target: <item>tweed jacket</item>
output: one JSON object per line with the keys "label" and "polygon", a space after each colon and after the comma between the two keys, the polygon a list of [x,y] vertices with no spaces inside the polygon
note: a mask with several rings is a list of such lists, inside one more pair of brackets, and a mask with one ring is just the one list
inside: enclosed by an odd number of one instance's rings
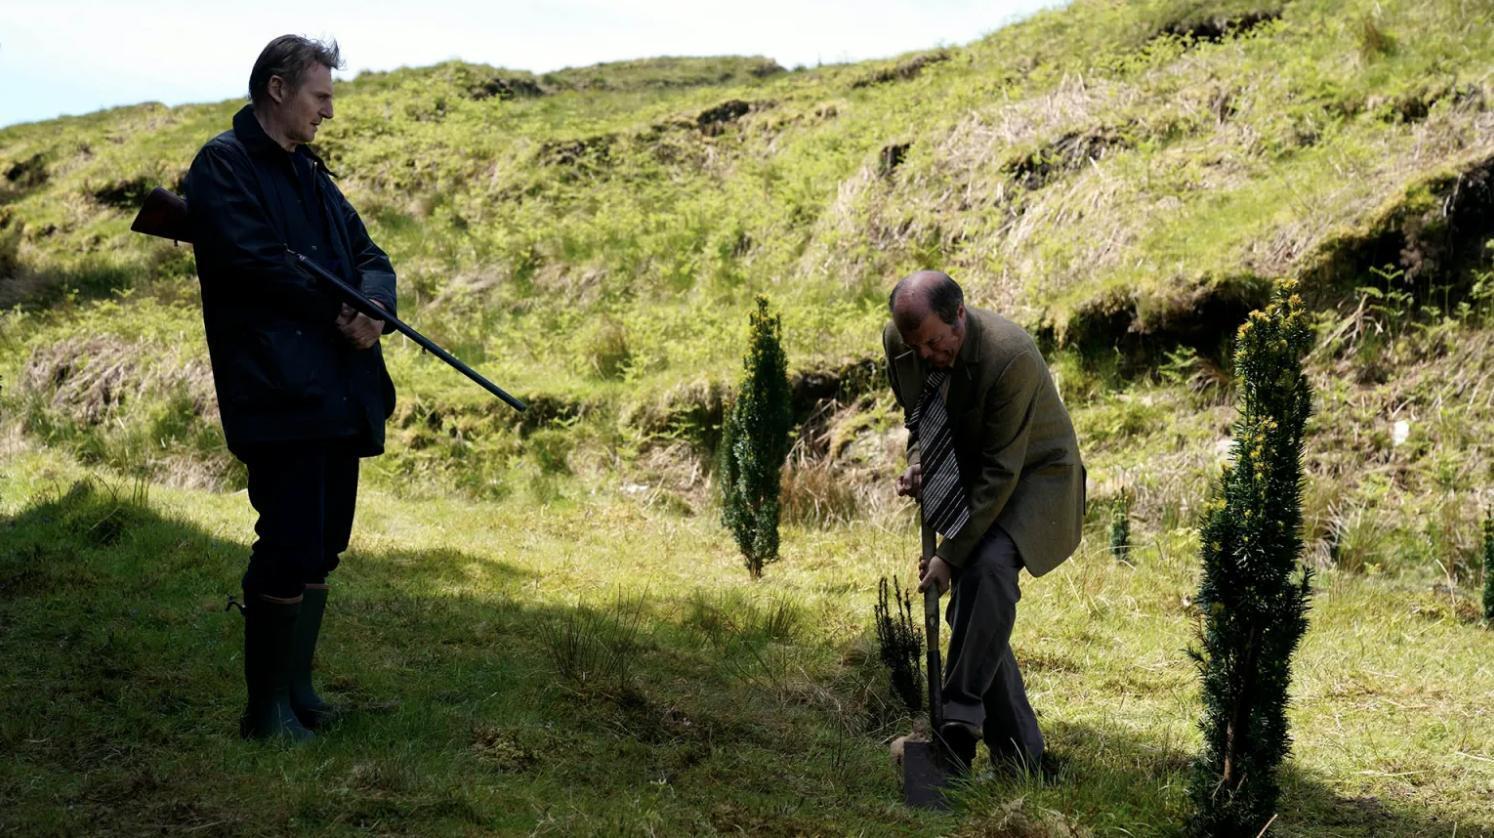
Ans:
{"label": "tweed jacket", "polygon": [[[954,538],[941,541],[936,554],[955,567],[963,567],[976,544],[993,524],[999,526],[1015,541],[1024,565],[1034,577],[1043,575],[1066,560],[1079,545],[1086,502],[1086,475],[1072,424],[1039,349],[1026,330],[995,313],[966,306],[966,337],[951,369],[946,405],[952,428],[956,456],[970,508],[970,520]],[[890,321],[882,332],[889,382],[906,415],[918,403],[929,368],[905,343]],[[918,461],[917,440],[910,437],[908,453],[910,464]]]}

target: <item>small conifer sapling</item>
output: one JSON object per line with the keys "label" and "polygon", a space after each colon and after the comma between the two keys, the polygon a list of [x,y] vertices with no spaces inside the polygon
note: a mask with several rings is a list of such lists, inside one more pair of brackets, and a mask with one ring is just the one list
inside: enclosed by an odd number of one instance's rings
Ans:
{"label": "small conifer sapling", "polygon": [[1484,617],[1489,626],[1494,626],[1494,506],[1491,506],[1486,512],[1483,522],[1483,575],[1484,579],[1483,592],[1483,607]]}
{"label": "small conifer sapling", "polygon": [[1129,557],[1131,546],[1130,513],[1131,499],[1129,491],[1122,491],[1116,498],[1113,504],[1109,538],[1109,547],[1114,558],[1118,561],[1126,561]]}
{"label": "small conifer sapling", "polygon": [[1257,835],[1273,816],[1279,795],[1277,768],[1291,747],[1286,714],[1291,658],[1306,628],[1311,573],[1301,565],[1301,459],[1305,424],[1311,409],[1311,392],[1300,363],[1313,338],[1291,283],[1283,283],[1266,309],[1253,312],[1238,333],[1234,366],[1240,379],[1240,416],[1235,425],[1232,459],[1205,511],[1200,548],[1203,572],[1198,601],[1203,613],[1202,649],[1193,653],[1202,677],[1204,749],[1196,763],[1190,790],[1194,805],[1193,834],[1207,836]]}
{"label": "small conifer sapling", "polygon": [[724,425],[722,463],[723,523],[732,531],[753,580],[761,577],[764,565],[778,559],[781,470],[789,452],[789,433],[792,419],[786,357],[781,345],[781,319],[771,311],[767,297],[758,296],[756,311],[750,316],[749,345],[739,388]]}

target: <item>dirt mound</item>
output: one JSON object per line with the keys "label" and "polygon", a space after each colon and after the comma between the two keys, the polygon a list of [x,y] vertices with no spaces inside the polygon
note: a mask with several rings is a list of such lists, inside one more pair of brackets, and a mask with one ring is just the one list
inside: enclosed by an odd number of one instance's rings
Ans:
{"label": "dirt mound", "polygon": [[901,62],[891,67],[871,73],[858,79],[852,83],[851,88],[856,89],[913,79],[923,72],[928,66],[946,61],[952,57],[947,50],[938,50],[933,52],[921,54]]}
{"label": "dirt mound", "polygon": [[611,147],[616,139],[611,133],[570,140],[553,140],[542,143],[535,158],[543,165],[584,168],[604,164],[610,159]]}
{"label": "dirt mound", "polygon": [[1449,101],[1453,107],[1481,111],[1487,110],[1487,98],[1482,86],[1471,84],[1458,85],[1445,84],[1420,87],[1394,97],[1372,97],[1364,103],[1365,109],[1375,114],[1386,123],[1414,124],[1423,122],[1429,117],[1434,106],[1443,101]]}
{"label": "dirt mound", "polygon": [[1062,173],[1076,170],[1092,162],[1100,160],[1113,150],[1129,148],[1133,144],[1118,128],[1101,127],[1082,132],[1068,132],[1032,153],[1007,164],[1004,169],[1022,188],[1036,190],[1045,186]]}
{"label": "dirt mound", "polygon": [[1051,329],[1040,332],[1040,341],[1048,346],[1061,345],[1077,348],[1083,356],[1097,358],[1118,352],[1125,372],[1133,374],[1153,367],[1164,354],[1180,347],[1190,347],[1211,363],[1224,363],[1230,349],[1228,342],[1252,310],[1266,303],[1270,285],[1262,278],[1244,274],[1209,282],[1165,300],[1151,302],[1147,316],[1142,316],[1136,297],[1123,292],[1094,299],[1077,310],[1056,335]]}
{"label": "dirt mound", "polygon": [[151,191],[159,184],[153,178],[140,177],[112,182],[90,192],[93,199],[99,203],[111,208],[132,213],[137,211]]}
{"label": "dirt mound", "polygon": [[[1325,239],[1295,270],[1304,297],[1315,308],[1332,308],[1358,297],[1358,288],[1367,286],[1405,294],[1409,304],[1457,305],[1471,291],[1477,272],[1489,266],[1488,244],[1494,240],[1494,157],[1489,155],[1411,188],[1356,229]],[[1162,299],[1139,300],[1131,293],[1117,292],[1090,300],[1066,320],[1043,333],[1050,345],[1075,346],[1086,354],[1117,351],[1138,370],[1178,346],[1191,346],[1204,357],[1219,361],[1226,342],[1249,312],[1265,302],[1269,278],[1243,273],[1233,276],[1200,279],[1195,286]]]}
{"label": "dirt mound", "polygon": [[743,100],[733,99],[722,103],[699,114],[696,118],[696,123],[702,132],[708,135],[715,135],[720,133],[726,125],[734,122],[754,109],[754,105]]}
{"label": "dirt mound", "polygon": [[12,164],[4,169],[3,178],[0,182],[0,205],[18,199],[46,184],[49,177],[46,158],[39,153]]}
{"label": "dirt mound", "polygon": [[1244,34],[1264,24],[1281,19],[1281,12],[1276,10],[1258,10],[1235,16],[1216,16],[1200,19],[1187,18],[1173,22],[1162,29],[1159,35],[1171,36],[1195,41],[1217,43],[1227,38]]}
{"label": "dirt mound", "polygon": [[468,98],[477,101],[494,98],[504,101],[520,98],[533,98],[545,95],[543,88],[532,79],[520,77],[508,77],[494,76],[487,79],[475,82],[466,88],[465,93]]}
{"label": "dirt mound", "polygon": [[6,169],[4,176],[7,183],[11,188],[22,190],[35,188],[46,183],[48,176],[45,157],[41,154],[37,154],[11,165]]}
{"label": "dirt mound", "polygon": [[1434,293],[1445,293],[1451,302],[1458,302],[1471,287],[1474,271],[1488,262],[1487,243],[1494,239],[1494,156],[1488,156],[1414,187],[1359,230],[1326,240],[1303,269],[1304,291],[1319,305],[1333,304],[1360,286],[1377,282],[1387,290],[1409,291],[1417,302],[1428,300]]}

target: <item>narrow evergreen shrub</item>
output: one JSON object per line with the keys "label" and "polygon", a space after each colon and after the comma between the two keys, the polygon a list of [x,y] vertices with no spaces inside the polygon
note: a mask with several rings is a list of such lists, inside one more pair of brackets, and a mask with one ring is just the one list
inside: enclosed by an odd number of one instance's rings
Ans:
{"label": "narrow evergreen shrub", "polygon": [[1205,748],[1196,763],[1190,790],[1195,809],[1191,832],[1204,836],[1256,835],[1271,818],[1279,796],[1276,768],[1291,748],[1286,713],[1291,658],[1305,630],[1311,571],[1301,565],[1301,461],[1304,427],[1311,410],[1311,390],[1301,368],[1301,358],[1310,349],[1312,337],[1293,283],[1282,283],[1266,310],[1253,312],[1238,332],[1235,365],[1239,380],[1241,416],[1234,427],[1233,457],[1206,509],[1201,534],[1202,581],[1198,601],[1205,615],[1201,651],[1192,652],[1202,675],[1205,713],[1201,724]]}
{"label": "narrow evergreen shrub", "polygon": [[1118,561],[1128,560],[1131,547],[1130,526],[1130,519],[1131,497],[1129,492],[1123,490],[1116,498],[1113,504],[1110,528],[1109,547],[1114,558]]}
{"label": "narrow evergreen shrub", "polygon": [[874,610],[880,658],[889,671],[893,691],[904,703],[910,714],[918,714],[923,708],[923,682],[921,668],[923,649],[921,635],[913,622],[911,593],[903,590],[895,579],[889,592],[888,578],[884,576],[879,582],[879,598]]}
{"label": "narrow evergreen shrub", "polygon": [[722,463],[723,523],[733,532],[752,579],[761,578],[763,566],[778,559],[779,494],[782,467],[788,454],[791,410],[786,358],[781,345],[781,320],[771,312],[767,297],[757,297],[757,309],[750,317],[749,342],[741,383],[725,422]]}
{"label": "narrow evergreen shrub", "polygon": [[1485,620],[1494,626],[1494,507],[1490,507],[1487,511],[1483,522],[1483,566],[1484,575],[1483,608]]}

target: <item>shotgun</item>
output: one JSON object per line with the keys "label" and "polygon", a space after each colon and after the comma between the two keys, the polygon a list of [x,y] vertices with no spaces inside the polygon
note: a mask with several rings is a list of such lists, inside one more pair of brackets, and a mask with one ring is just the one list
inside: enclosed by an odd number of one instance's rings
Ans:
{"label": "shotgun", "polygon": [[[382,309],[358,289],[290,248],[285,249],[286,258],[291,265],[311,275],[354,309],[373,319],[385,321],[425,350],[437,357],[519,412],[525,411],[528,405],[511,395],[396,316]],[[188,205],[183,198],[158,186],[149,194],[131,226],[132,231],[180,242],[192,243]]]}

